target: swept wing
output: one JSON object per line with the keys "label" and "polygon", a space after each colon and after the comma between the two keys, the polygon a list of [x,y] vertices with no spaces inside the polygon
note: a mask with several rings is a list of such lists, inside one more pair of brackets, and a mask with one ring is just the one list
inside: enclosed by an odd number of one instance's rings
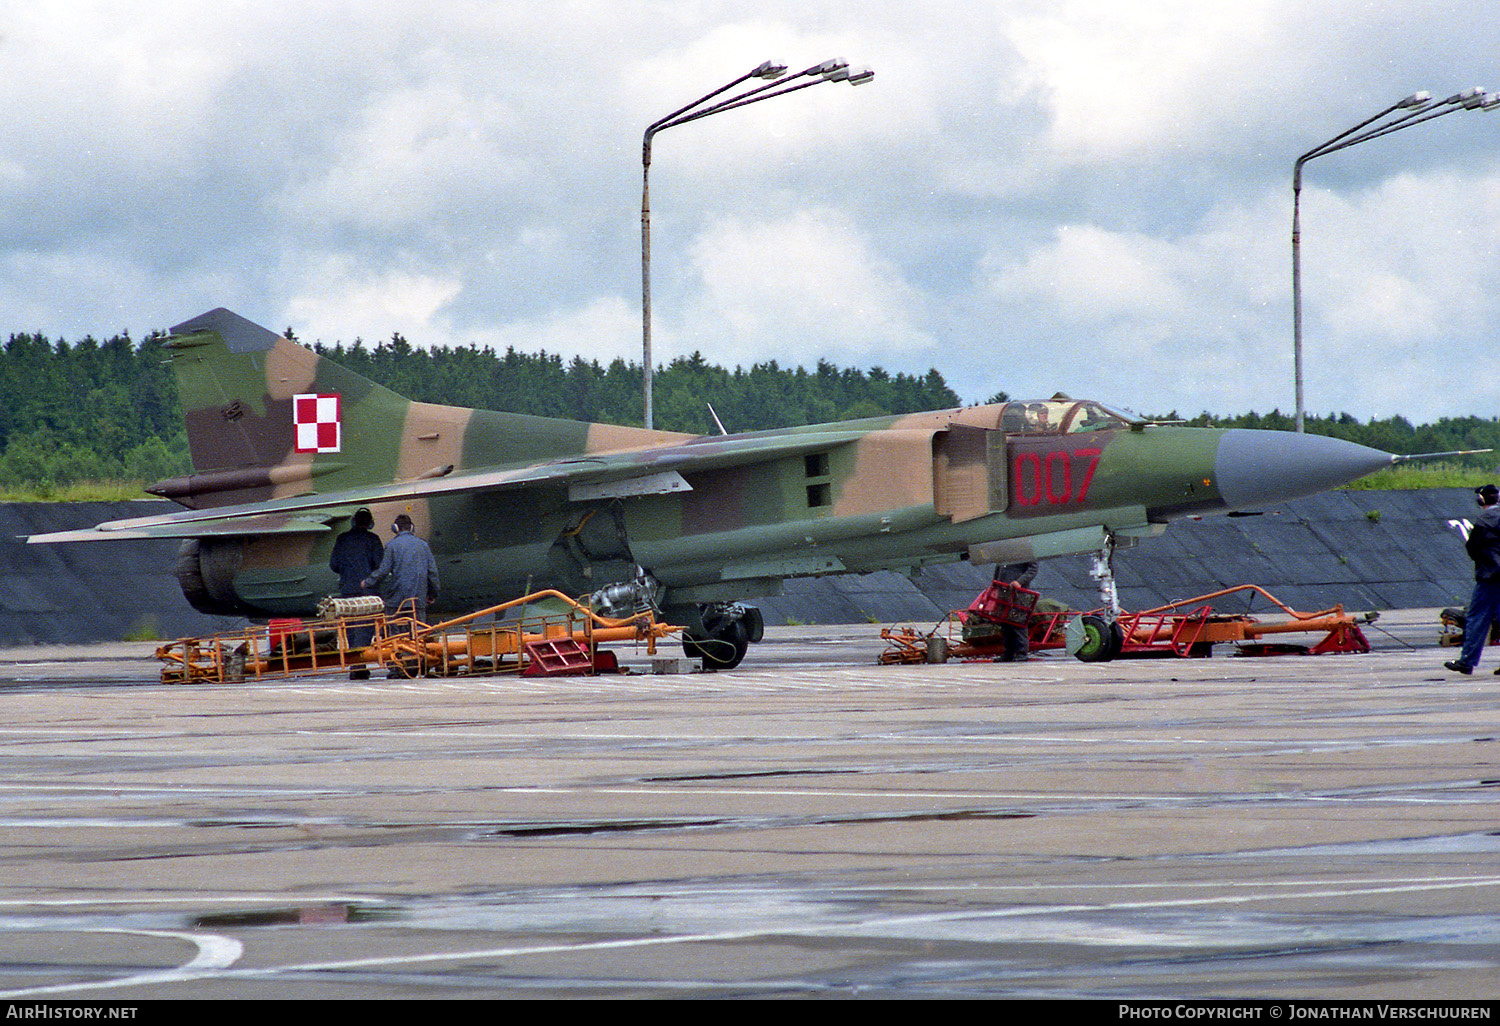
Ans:
{"label": "swept wing", "polygon": [[835,430],[792,433],[768,433],[698,439],[675,445],[572,457],[520,466],[505,466],[455,472],[439,477],[294,496],[242,504],[106,522],[88,529],[29,536],[28,543],[275,535],[328,532],[329,522],[364,504],[468,493],[542,487],[569,488],[571,498],[601,498],[692,490],[681,473],[719,469],[824,450],[863,438],[868,430]]}

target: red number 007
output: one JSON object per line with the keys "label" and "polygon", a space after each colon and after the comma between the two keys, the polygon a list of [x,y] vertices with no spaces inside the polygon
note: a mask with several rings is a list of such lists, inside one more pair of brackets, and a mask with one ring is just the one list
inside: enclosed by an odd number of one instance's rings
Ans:
{"label": "red number 007", "polygon": [[[1017,453],[1014,463],[1012,492],[1017,505],[1028,506],[1041,504],[1058,505],[1070,503],[1083,503],[1086,499],[1102,453],[1102,448],[1092,447],[1069,451],[1057,450],[1044,454],[1029,452]],[[1075,491],[1074,478],[1080,478]]]}

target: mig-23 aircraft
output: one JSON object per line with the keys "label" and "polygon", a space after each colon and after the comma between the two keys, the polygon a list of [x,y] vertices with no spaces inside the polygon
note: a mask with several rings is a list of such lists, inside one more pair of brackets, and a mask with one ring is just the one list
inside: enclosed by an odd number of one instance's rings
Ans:
{"label": "mig-23 aircraft", "polygon": [[614,613],[650,606],[685,628],[684,648],[712,668],[732,668],[761,633],[760,612],[743,600],[778,593],[785,577],[892,569],[906,571],[941,562],[1009,563],[1129,545],[1183,516],[1256,509],[1267,503],[1312,494],[1384,467],[1400,457],[1330,437],[1248,429],[1208,429],[1153,423],[1093,401],[1053,398],[719,436],[701,436],[412,402],[228,310],[218,309],[175,326],[168,344],[179,387],[195,473],[148,489],[188,509],[29,538],[30,543],[182,538],[176,571],[187,600],[199,611],[256,618],[307,615],[339,584],[327,565],[334,540],[363,506],[383,525],[405,511],[437,556],[443,589],[434,611],[468,612],[546,588],[593,596],[595,606]]}

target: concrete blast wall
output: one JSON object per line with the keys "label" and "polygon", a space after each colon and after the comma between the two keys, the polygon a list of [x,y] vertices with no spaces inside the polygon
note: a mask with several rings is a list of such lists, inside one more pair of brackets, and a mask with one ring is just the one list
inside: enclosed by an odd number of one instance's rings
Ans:
{"label": "concrete blast wall", "polygon": [[[1239,584],[1258,584],[1294,608],[1312,610],[1340,603],[1351,611],[1464,605],[1473,573],[1453,521],[1472,516],[1475,506],[1467,488],[1419,491],[1335,492],[1284,504],[1259,516],[1209,518],[1172,524],[1163,536],[1117,554],[1116,573],[1124,608],[1144,609]],[[71,643],[153,635],[166,638],[214,633],[242,622],[197,614],[184,601],[173,573],[177,541],[28,546],[15,537],[85,527],[102,521],[147,515],[176,507],[157,501],[59,504],[0,504],[0,645]],[[934,623],[952,609],[964,607],[988,582],[992,568],[958,563],[927,568],[915,577],[886,573],[789,580],[783,595],[759,601],[769,623]],[[1046,560],[1034,586],[1050,597],[1084,610],[1099,605],[1084,556]]]}
{"label": "concrete blast wall", "polygon": [[215,633],[245,622],[202,615],[187,605],[174,574],[178,541],[97,542],[63,545],[27,545],[16,537],[65,530],[86,528],[103,521],[157,514],[181,508],[168,502],[154,501],[0,504],[0,645],[75,643],[136,637],[168,638]]}
{"label": "concrete blast wall", "polygon": [[[1285,503],[1258,516],[1216,517],[1172,523],[1163,535],[1117,553],[1114,567],[1123,608],[1141,610],[1247,583],[1259,585],[1293,608],[1310,611],[1341,603],[1349,611],[1465,605],[1472,585],[1472,565],[1464,551],[1460,532],[1449,522],[1471,517],[1477,509],[1469,489],[1435,489],[1415,491],[1339,491]],[[957,563],[926,568],[914,577],[885,573],[787,581],[784,595],[760,601],[768,622],[888,622],[936,623],[950,610],[963,608],[988,584],[993,567]],[[1100,605],[1085,556],[1045,560],[1032,587],[1076,610]],[[1217,602],[1223,611],[1247,612],[1243,603]]]}

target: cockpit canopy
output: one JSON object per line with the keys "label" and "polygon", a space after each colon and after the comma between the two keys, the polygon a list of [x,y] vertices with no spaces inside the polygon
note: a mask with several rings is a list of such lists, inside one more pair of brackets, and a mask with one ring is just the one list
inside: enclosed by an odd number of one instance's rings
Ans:
{"label": "cockpit canopy", "polygon": [[1141,418],[1122,411],[1112,409],[1092,400],[1073,400],[1060,394],[1049,400],[1007,402],[1002,408],[1000,426],[1007,434],[1024,435],[1051,435],[1079,433],[1113,429],[1128,429],[1133,423],[1141,423]]}

